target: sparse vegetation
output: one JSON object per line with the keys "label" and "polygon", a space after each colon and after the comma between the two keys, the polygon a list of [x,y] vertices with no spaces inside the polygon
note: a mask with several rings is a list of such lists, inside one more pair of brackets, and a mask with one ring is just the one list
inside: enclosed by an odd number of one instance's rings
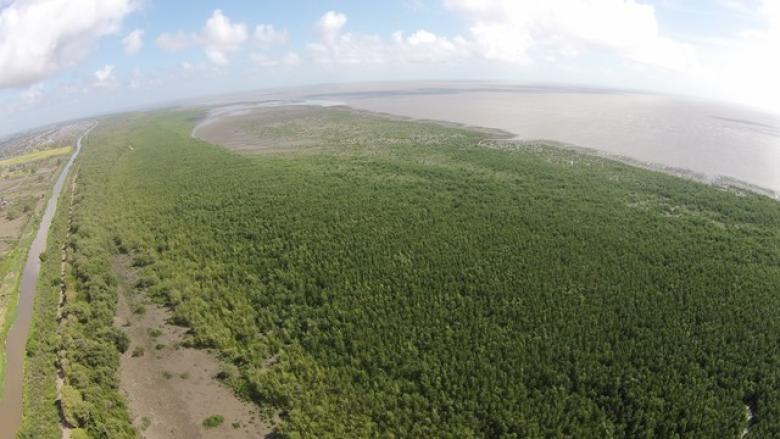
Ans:
{"label": "sparse vegetation", "polygon": [[37,202],[36,198],[32,196],[24,196],[15,200],[7,206],[4,210],[6,220],[13,221],[20,217],[31,214]]}

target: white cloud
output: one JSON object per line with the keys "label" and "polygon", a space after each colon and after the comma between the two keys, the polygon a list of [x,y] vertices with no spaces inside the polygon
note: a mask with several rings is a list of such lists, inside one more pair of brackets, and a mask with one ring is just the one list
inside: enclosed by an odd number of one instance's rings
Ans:
{"label": "white cloud", "polygon": [[260,53],[256,53],[252,55],[252,59],[256,66],[261,67],[290,66],[295,66],[301,64],[302,61],[300,56],[294,52],[290,52],[280,57],[273,57]]}
{"label": "white cloud", "polygon": [[728,10],[745,16],[749,16],[753,15],[755,11],[747,2],[740,0],[718,0],[717,3],[723,8]]}
{"label": "white cloud", "polygon": [[708,49],[704,55],[704,62],[706,69],[706,79],[712,90],[727,99],[745,103],[780,114],[780,88],[776,83],[780,76],[780,42],[780,0],[764,0],[756,10],[764,26],[744,30],[737,36],[723,42],[719,45]]}
{"label": "white cloud", "polygon": [[43,94],[43,83],[37,83],[30,86],[20,94],[21,100],[27,104],[32,104],[38,102],[42,98]]}
{"label": "white cloud", "polygon": [[287,30],[276,30],[273,25],[261,24],[256,26],[254,34],[254,41],[257,46],[264,48],[270,47],[276,45],[285,44],[289,41],[289,36]]}
{"label": "white cloud", "polygon": [[315,27],[323,44],[328,45],[335,45],[340,34],[347,21],[347,17],[343,14],[332,11],[328,11],[316,22]]}
{"label": "white cloud", "polygon": [[125,36],[122,40],[123,47],[126,54],[130,55],[135,54],[139,52],[143,46],[143,39],[144,31],[140,29],[135,29]]}
{"label": "white cloud", "polygon": [[62,69],[78,64],[86,58],[100,37],[117,33],[120,29],[124,17],[136,9],[138,4],[133,0],[14,0],[2,2],[3,8],[0,12],[0,81],[0,87],[29,85],[53,75]]}
{"label": "white cloud", "polygon": [[696,68],[696,53],[693,47],[661,35],[653,6],[639,3],[633,0],[550,0],[544,1],[518,0],[444,0],[446,6],[464,17],[470,24],[471,41],[474,45],[474,52],[489,60],[524,63],[533,60],[533,50],[541,51],[543,56],[576,56],[591,49],[607,49],[630,61],[679,72],[685,72]]}
{"label": "white cloud", "polygon": [[229,18],[224,15],[218,8],[207,21],[202,34],[204,49],[208,59],[212,62],[218,65],[224,65],[229,63],[228,58],[229,54],[238,50],[243,43],[247,40],[248,36],[246,25],[242,24],[232,24]]}
{"label": "white cloud", "polygon": [[114,69],[114,65],[106,65],[98,70],[94,72],[95,82],[92,84],[96,87],[100,87],[103,88],[115,85],[116,79],[113,73]]}
{"label": "white cloud", "polygon": [[471,56],[471,49],[466,41],[462,38],[458,37],[451,39],[436,35],[425,30],[419,30],[405,38],[402,32],[394,32],[393,37],[394,47],[390,48],[395,54],[398,61],[404,62],[427,63],[449,62],[450,61]]}
{"label": "white cloud", "polygon": [[764,17],[770,25],[773,32],[780,33],[780,1],[776,0],[764,0],[761,7],[761,12]]}
{"label": "white cloud", "polygon": [[407,37],[400,31],[394,32],[390,40],[377,35],[371,35],[343,32],[348,18],[343,14],[329,10],[315,24],[315,29],[319,37],[318,41],[308,45],[316,61],[327,64],[354,64],[367,63],[372,64],[391,63],[446,62],[469,56],[470,50],[466,41],[458,37],[451,39],[436,35],[425,30],[419,30]]}
{"label": "white cloud", "polygon": [[216,9],[207,20],[202,30],[199,34],[180,31],[174,34],[170,33],[164,33],[158,36],[156,40],[157,45],[165,52],[175,52],[184,50],[194,46],[202,46],[207,57],[211,62],[217,65],[225,65],[229,63],[229,55],[237,51],[248,38],[248,33],[246,25],[241,23],[233,24],[229,18],[223,14],[221,10]]}
{"label": "white cloud", "polygon": [[196,44],[198,40],[197,34],[188,34],[180,31],[174,34],[168,33],[161,33],[155,40],[155,42],[162,51],[169,52],[176,52],[184,50]]}

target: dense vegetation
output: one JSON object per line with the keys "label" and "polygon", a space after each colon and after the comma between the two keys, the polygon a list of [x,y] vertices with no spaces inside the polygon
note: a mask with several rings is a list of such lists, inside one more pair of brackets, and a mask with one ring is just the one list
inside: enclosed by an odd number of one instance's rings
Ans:
{"label": "dense vegetation", "polygon": [[484,135],[430,124],[391,122],[384,133],[376,119],[364,137],[354,135],[347,147],[323,134],[323,149],[296,153],[241,156],[189,138],[193,114],[155,113],[106,122],[97,129],[81,160],[78,215],[73,228],[74,294],[67,306],[69,326],[60,343],[68,365],[66,379],[88,405],[79,420],[93,437],[123,437],[126,412],[116,390],[117,335],[111,327],[115,291],[110,270],[110,252],[129,252],[144,273],[139,286],[173,308],[176,322],[192,328],[192,343],[217,349],[236,369],[222,377],[244,396],[279,411],[281,437],[737,437],[746,425],[746,404],[755,414],[750,433],[760,437],[780,436],[780,294],[780,204],[759,196],[739,194],[593,157],[536,145],[503,152],[478,146]]}
{"label": "dense vegetation", "polygon": [[[95,197],[81,197],[70,191],[70,185],[77,176],[74,171],[61,194],[57,213],[51,227],[36,292],[34,317],[28,342],[25,376],[25,418],[18,436],[22,438],[61,438],[59,426],[60,412],[54,402],[57,398],[55,379],[59,368],[63,373],[64,382],[60,401],[61,413],[73,437],[118,438],[132,438],[136,436],[131,426],[123,397],[119,393],[117,371],[119,361],[118,352],[127,348],[127,336],[112,325],[116,298],[116,280],[110,269],[110,259],[114,246],[92,214]],[[64,246],[68,255],[64,279],[61,275],[61,250]],[[65,284],[65,297],[61,318],[58,317],[61,284]],[[73,203],[72,215],[69,207]]]}

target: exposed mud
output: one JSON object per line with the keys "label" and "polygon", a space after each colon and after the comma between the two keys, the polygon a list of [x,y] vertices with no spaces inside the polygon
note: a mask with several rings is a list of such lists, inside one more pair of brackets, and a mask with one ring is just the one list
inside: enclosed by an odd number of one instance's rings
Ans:
{"label": "exposed mud", "polygon": [[[119,280],[118,303],[115,324],[128,334],[131,346],[121,358],[120,369],[120,386],[127,398],[134,426],[142,437],[151,439],[162,438],[194,439],[199,438],[261,438],[271,434],[272,427],[261,419],[259,408],[254,404],[238,399],[232,391],[214,377],[221,371],[221,363],[210,352],[181,346],[186,329],[168,324],[171,312],[150,302],[142,292],[133,287],[137,283],[138,273],[130,266],[131,260],[128,256],[117,256],[113,262],[113,268]],[[202,422],[211,415],[224,416],[224,422],[219,426],[208,428]]]}

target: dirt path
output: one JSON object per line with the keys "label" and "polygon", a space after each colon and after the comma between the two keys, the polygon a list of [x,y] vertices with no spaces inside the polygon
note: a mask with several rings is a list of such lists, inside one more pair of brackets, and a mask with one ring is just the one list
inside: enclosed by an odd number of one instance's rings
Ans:
{"label": "dirt path", "polygon": [[[119,280],[119,292],[115,325],[122,328],[129,336],[130,348],[120,359],[120,385],[128,400],[134,425],[143,438],[180,438],[184,439],[207,438],[263,438],[271,433],[271,427],[260,419],[258,406],[238,399],[231,390],[214,378],[221,369],[221,363],[207,351],[180,346],[186,329],[168,324],[169,311],[149,302],[143,293],[134,288],[138,274],[130,266],[130,256],[118,256],[112,263]],[[209,428],[203,426],[203,421],[211,415],[221,415],[225,420],[220,426]]]}

